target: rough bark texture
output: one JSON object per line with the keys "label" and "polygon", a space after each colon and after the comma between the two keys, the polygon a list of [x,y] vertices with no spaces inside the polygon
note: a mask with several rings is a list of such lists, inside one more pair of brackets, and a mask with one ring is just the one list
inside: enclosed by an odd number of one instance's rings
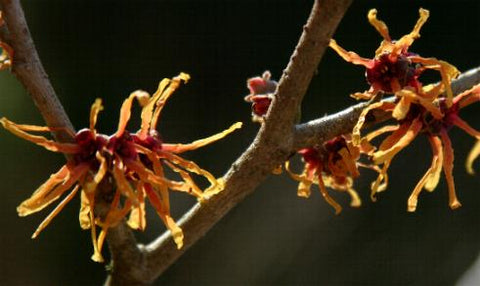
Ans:
{"label": "rough bark texture", "polygon": [[25,16],[19,0],[1,0],[0,3],[5,18],[6,28],[2,33],[6,41],[13,49],[15,53],[13,59],[12,72],[18,79],[30,94],[46,123],[50,127],[61,128],[53,133],[56,140],[60,142],[67,142],[72,141],[74,129],[52,86],[40,60],[26,22]]}

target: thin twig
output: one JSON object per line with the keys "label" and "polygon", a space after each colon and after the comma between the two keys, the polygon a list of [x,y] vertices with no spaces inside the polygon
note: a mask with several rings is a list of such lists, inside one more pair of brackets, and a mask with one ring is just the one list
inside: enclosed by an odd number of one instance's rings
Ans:
{"label": "thin twig", "polygon": [[48,126],[57,128],[53,135],[58,142],[67,142],[72,141],[74,130],[73,126],[58,98],[51,84],[40,60],[26,22],[25,16],[19,0],[0,0],[1,8],[4,14],[7,31],[3,31],[3,35],[7,38],[8,44],[14,49],[14,55],[12,68],[12,72],[23,85],[30,94],[34,102]]}

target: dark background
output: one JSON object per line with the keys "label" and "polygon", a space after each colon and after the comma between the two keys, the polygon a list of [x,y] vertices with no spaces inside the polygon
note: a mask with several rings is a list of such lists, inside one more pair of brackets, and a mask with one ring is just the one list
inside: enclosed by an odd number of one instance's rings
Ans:
{"label": "dark background", "polygon": [[[116,130],[119,107],[132,90],[143,89],[153,93],[159,80],[186,71],[193,79],[172,97],[162,115],[160,130],[166,142],[188,142],[218,132],[237,120],[245,122],[244,128],[222,141],[185,155],[218,176],[223,174],[253,139],[259,126],[250,122],[250,106],[242,101],[248,91],[244,83],[248,77],[259,75],[268,68],[278,80],[286,65],[308,16],[312,1],[110,1],[38,0],[22,2],[40,56],[63,105],[77,128],[87,127],[89,109],[95,98],[103,97],[105,109],[99,116],[98,131],[109,134]],[[155,285],[411,285],[453,285],[477,258],[480,248],[480,188],[479,177],[468,176],[464,170],[464,159],[475,140],[458,130],[452,130],[456,166],[454,172],[459,197],[464,207],[454,211],[449,210],[446,185],[443,178],[434,193],[422,193],[416,213],[406,213],[406,201],[412,189],[429,166],[431,155],[425,138],[420,137],[397,157],[390,169],[391,181],[389,189],[374,204],[368,197],[372,173],[365,172],[355,185],[364,202],[360,209],[350,209],[345,194],[333,194],[346,207],[338,217],[316,191],[308,200],[296,197],[296,184],[284,175],[271,177],[253,194],[232,211],[167,271]],[[74,199],[36,240],[30,240],[30,235],[52,208],[26,218],[18,218],[14,208],[64,163],[64,158],[0,130],[1,193],[0,206],[0,285],[100,285],[105,277],[104,266],[90,261],[92,249],[88,231],[81,231],[78,222],[79,199]],[[462,71],[479,65],[480,42],[478,17],[480,6],[479,1],[354,1],[334,36],[341,45],[366,57],[372,56],[381,39],[365,18],[368,9],[375,7],[379,10],[379,17],[389,25],[392,37],[396,38],[410,31],[417,19],[419,6],[429,9],[432,15],[411,50],[426,56],[433,56],[453,63]],[[303,103],[303,122],[337,111],[355,103],[347,94],[366,89],[362,68],[347,64],[329,49],[320,65]],[[19,123],[44,124],[30,98],[12,75],[4,71],[0,76],[0,115]],[[147,231],[138,234],[139,241],[146,243],[165,231],[161,221],[150,212]],[[179,218],[194,202],[193,198],[175,193],[172,204],[174,217]],[[478,129],[478,105],[461,112],[465,119]],[[138,112],[129,126],[134,130],[138,127]],[[475,285],[474,280],[464,280],[463,285]]]}

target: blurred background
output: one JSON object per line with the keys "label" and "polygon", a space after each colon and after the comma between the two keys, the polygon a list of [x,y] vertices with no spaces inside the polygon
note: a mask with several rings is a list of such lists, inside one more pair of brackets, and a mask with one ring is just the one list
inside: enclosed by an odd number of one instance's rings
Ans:
{"label": "blurred background", "polygon": [[[104,100],[105,110],[100,114],[97,130],[109,135],[116,129],[120,104],[131,91],[141,88],[153,93],[160,79],[185,71],[192,76],[192,80],[176,92],[164,110],[159,129],[166,142],[189,142],[220,131],[236,121],[244,121],[244,128],[226,139],[185,156],[220,177],[254,138],[259,126],[250,121],[250,106],[242,101],[247,92],[246,79],[269,69],[276,80],[280,77],[299,38],[313,1],[284,0],[256,1],[139,1],[36,0],[23,2],[26,15],[39,54],[64,107],[78,130],[87,126],[90,106],[98,96]],[[355,184],[364,203],[360,209],[348,208],[348,198],[342,193],[333,194],[345,207],[338,217],[316,191],[308,200],[296,197],[296,183],[283,175],[269,177],[257,191],[234,209],[156,281],[155,285],[451,285],[480,285],[480,263],[473,267],[480,250],[480,178],[466,175],[463,164],[474,140],[455,128],[451,133],[456,158],[454,171],[458,195],[464,207],[455,211],[449,210],[446,185],[443,178],[434,193],[421,193],[417,213],[406,213],[406,201],[413,188],[429,166],[431,155],[427,141],[420,137],[397,157],[390,169],[391,183],[387,191],[379,195],[376,203],[369,201],[369,185],[375,174],[366,171]],[[0,209],[0,285],[101,285],[105,277],[105,267],[90,260],[92,249],[88,231],[81,231],[78,222],[79,198],[74,199],[35,241],[29,237],[52,208],[25,218],[18,218],[15,208],[64,163],[64,158],[13,136],[0,129],[1,192]],[[480,9],[479,1],[354,1],[335,34],[335,39],[344,47],[366,57],[372,56],[381,39],[365,18],[369,8],[378,8],[380,19],[388,23],[393,39],[410,32],[417,19],[419,6],[429,9],[431,16],[411,50],[427,57],[435,57],[448,61],[463,71],[479,65],[480,39],[478,16]],[[363,69],[347,63],[328,49],[303,103],[303,122],[338,111],[355,103],[347,94],[367,89]],[[0,75],[0,115],[19,123],[45,125],[27,93],[11,74],[3,71]],[[147,231],[137,234],[140,242],[147,243],[166,230],[154,213],[149,212]],[[178,218],[195,203],[193,198],[175,193],[172,198],[173,216]],[[479,129],[479,105],[463,110],[461,116]],[[139,122],[137,109],[129,128],[135,132]]]}

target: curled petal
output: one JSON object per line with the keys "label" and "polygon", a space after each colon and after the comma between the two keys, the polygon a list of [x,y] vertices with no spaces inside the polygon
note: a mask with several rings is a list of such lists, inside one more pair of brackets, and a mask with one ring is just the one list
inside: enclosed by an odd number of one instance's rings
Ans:
{"label": "curled petal", "polygon": [[242,122],[237,122],[231,126],[227,129],[221,132],[206,138],[200,139],[188,144],[162,144],[162,149],[166,151],[179,154],[188,151],[194,150],[214,142],[219,140],[223,138],[237,129],[242,128]]}
{"label": "curled petal", "polygon": [[290,169],[290,162],[286,160],[285,164],[285,168],[290,177],[294,180],[299,182],[297,193],[298,196],[301,197],[308,198],[311,194],[311,186],[313,183],[312,179],[308,179],[307,172],[305,168],[302,174],[297,174],[293,173]]}
{"label": "curled petal", "polygon": [[144,91],[140,90],[139,90],[130,94],[130,95],[123,103],[121,108],[120,113],[119,123],[117,131],[115,135],[116,137],[120,137],[122,136],[124,132],[131,115],[131,109],[133,101],[136,97],[141,107],[147,104],[148,100],[150,97],[148,93]]}
{"label": "curled petal", "polygon": [[335,190],[339,191],[343,191],[347,192],[350,196],[351,200],[350,205],[352,207],[360,207],[361,205],[361,200],[357,193],[353,188],[353,180],[350,176],[345,178],[345,182],[341,184],[336,183],[335,179],[330,176],[324,176],[323,179],[326,187],[329,187]]}
{"label": "curled petal", "polygon": [[474,137],[478,140],[480,140],[480,131],[478,131],[472,127],[465,121],[462,119],[457,115],[453,115],[450,117],[454,125],[465,131],[465,132]]}
{"label": "curled petal", "polygon": [[78,144],[66,143],[60,143],[50,140],[49,140],[42,136],[33,135],[24,131],[53,131],[50,128],[31,125],[23,125],[14,123],[3,117],[0,121],[4,128],[13,134],[21,138],[36,144],[45,148],[50,151],[71,154],[77,153],[80,150]]}
{"label": "curled petal", "polygon": [[150,202],[156,211],[159,216],[163,221],[166,226],[170,231],[178,249],[183,248],[183,240],[184,236],[181,229],[175,222],[168,211],[165,208],[164,202],[164,198],[161,197],[159,193],[154,190],[150,185],[146,184],[144,186],[144,190]]}
{"label": "curled petal", "polygon": [[439,60],[435,58],[424,58],[417,56],[408,57],[414,62],[424,64],[426,69],[430,69],[439,70],[442,80],[442,84],[446,90],[447,96],[447,107],[452,106],[453,102],[453,93],[451,87],[451,81],[457,77],[460,73],[458,69],[454,66],[444,61]]}
{"label": "curled petal", "polygon": [[71,201],[71,200],[76,194],[79,188],[77,184],[74,188],[57,206],[42,222],[38,227],[32,236],[32,239],[36,238],[44,228],[48,226],[48,225],[55,216],[64,208],[67,203]]}
{"label": "curled petal", "polygon": [[338,45],[335,40],[331,39],[329,45],[332,49],[336,51],[338,55],[342,57],[345,61],[350,62],[356,65],[361,65],[366,67],[367,68],[373,68],[374,62],[370,59],[363,58],[356,54],[357,53],[351,51],[347,51]]}
{"label": "curled petal", "polygon": [[462,94],[456,95],[453,101],[455,105],[457,103],[459,104],[459,108],[461,109],[473,103],[480,101],[480,84],[477,84],[470,89],[461,93]]}
{"label": "curled petal", "polygon": [[332,206],[335,210],[335,214],[337,215],[341,213],[342,209],[342,207],[329,195],[325,185],[321,174],[319,172],[318,177],[318,184],[320,192],[327,203]]}
{"label": "curled petal", "polygon": [[95,128],[99,112],[103,110],[102,101],[100,98],[97,98],[94,103],[95,104],[92,104],[90,112],[90,118],[89,123],[90,121],[90,125],[89,127],[92,132],[95,132]]}
{"label": "curled petal", "polygon": [[371,185],[371,192],[370,197],[373,202],[377,201],[376,200],[376,193],[383,192],[381,191],[387,190],[386,189],[388,185],[388,169],[390,165],[391,161],[387,160],[388,161],[385,161],[381,169],[377,166],[373,164],[372,169],[375,170],[378,174],[377,178]]}
{"label": "curled petal", "polygon": [[469,174],[473,175],[475,172],[473,168],[473,163],[477,158],[480,154],[480,140],[478,140],[473,147],[469,153],[466,162],[466,169]]}
{"label": "curled petal", "polygon": [[399,152],[414,140],[422,128],[423,124],[419,118],[414,119],[404,136],[403,136],[394,144],[390,148],[386,149],[381,148],[381,149],[373,154],[373,160],[375,164],[380,164],[388,160],[390,160]]}
{"label": "curled petal", "polygon": [[425,183],[425,189],[430,192],[434,190],[438,184],[440,177],[443,165],[443,149],[441,141],[438,137],[434,136],[430,136],[429,139],[431,146],[433,154],[432,163],[431,168],[432,170]]}
{"label": "curled petal", "polygon": [[[396,105],[392,113],[392,117],[398,120],[401,120],[405,118],[407,114],[410,109],[411,102],[409,98],[405,96],[401,96],[400,99],[400,100]],[[401,93],[402,91],[398,92]]]}
{"label": "curled petal", "polygon": [[153,112],[153,115],[150,124],[150,129],[156,129],[157,123],[160,116],[160,114],[165,104],[168,99],[179,86],[182,80],[186,83],[189,81],[190,77],[188,74],[182,72],[171,80],[169,85],[165,89],[161,91],[161,95],[159,96],[158,100],[155,100],[156,107],[155,108]]}
{"label": "curled petal", "polygon": [[141,126],[139,137],[143,139],[147,134],[148,136],[148,131],[150,130],[151,120],[152,122],[153,111],[156,103],[162,95],[162,94],[166,87],[171,81],[172,80],[164,78],[159,84],[157,90],[152,96],[148,103],[142,108],[141,117],[142,121]]}
{"label": "curled petal", "polygon": [[386,24],[382,21],[377,19],[377,10],[375,9],[371,9],[368,13],[368,20],[370,23],[379,33],[384,39],[385,40],[391,42],[391,38],[390,37],[388,28]]}
{"label": "curled petal", "polygon": [[90,202],[86,195],[84,191],[82,189],[81,194],[81,202],[80,206],[79,219],[80,225],[82,229],[88,229],[91,227],[90,212],[91,208],[90,207]]}
{"label": "curled petal", "polygon": [[382,126],[382,127],[371,132],[364,137],[368,142],[372,141],[375,138],[383,134],[389,132],[393,132],[400,128],[399,127],[398,125],[385,125],[387,126]]}
{"label": "curled petal", "polygon": [[357,167],[356,162],[359,156],[354,156],[354,154],[351,154],[347,148],[342,148],[342,149],[338,151],[338,152],[342,158],[342,162],[345,164],[346,168],[351,176],[356,177],[358,177],[360,174]]}
{"label": "curled petal", "polygon": [[356,124],[353,129],[352,134],[352,143],[356,146],[360,145],[361,141],[361,137],[360,133],[362,128],[365,123],[366,118],[368,114],[371,110],[378,109],[384,110],[387,111],[393,109],[395,106],[395,104],[388,102],[379,102],[371,104],[363,109],[360,115]]}
{"label": "curled petal", "polygon": [[[398,103],[396,109],[399,105],[404,99],[409,101],[408,106],[409,107],[410,106],[410,102],[414,102],[419,104],[429,111],[434,118],[439,119],[443,118],[443,114],[440,109],[440,108],[435,105],[431,99],[421,96],[414,92],[413,91],[404,89],[404,90],[399,91],[396,95],[400,97],[401,97],[401,101]],[[405,113],[401,114],[404,116],[402,118],[398,117],[395,117],[395,112],[391,115],[398,120],[403,119],[406,115],[408,111],[408,108]]]}
{"label": "curled petal", "polygon": [[217,181],[216,179],[212,174],[205,170],[201,168],[195,163],[192,161],[186,160],[174,154],[167,152],[159,151],[158,154],[162,157],[166,159],[170,162],[185,169],[186,170],[202,176],[206,178],[212,186],[213,185],[217,185]]}
{"label": "curled petal", "polygon": [[128,181],[125,176],[126,169],[121,159],[117,156],[113,164],[113,174],[118,190],[124,195],[131,201],[132,201],[134,205],[138,205],[138,201],[137,196],[135,192]]}
{"label": "curled petal", "polygon": [[145,209],[144,194],[140,191],[137,199],[139,202],[137,206],[133,206],[131,210],[129,218],[127,222],[130,228],[135,229],[141,230],[145,230],[146,226],[146,219],[145,215],[146,215]]}
{"label": "curled petal", "polygon": [[31,197],[20,204],[17,208],[18,216],[26,216],[32,213],[38,212],[60,197],[63,193],[76,183],[88,170],[89,166],[85,164],[76,166],[72,169],[67,165],[63,166],[58,172],[54,174],[33,193]]}
{"label": "curled petal", "polygon": [[158,176],[154,173],[145,167],[141,162],[137,161],[129,160],[125,160],[125,164],[127,168],[128,168],[139,176],[142,181],[149,183],[157,187],[162,188],[168,187],[173,190],[181,191],[185,191],[190,187],[182,182],[177,182],[166,179],[163,177]]}
{"label": "curled petal", "polygon": [[408,34],[404,36],[397,41],[396,40],[394,48],[392,51],[393,54],[397,54],[398,52],[406,49],[411,46],[415,39],[419,38],[420,36],[420,30],[422,27],[426,22],[429,16],[429,11],[422,8],[420,8],[419,11],[419,18],[416,23],[412,31]]}
{"label": "curled petal", "polygon": [[180,175],[184,181],[189,187],[186,191],[188,192],[186,193],[192,194],[196,197],[201,200],[203,199],[203,193],[202,191],[187,172],[177,167],[173,164],[167,161],[164,163],[171,169]]}
{"label": "curled petal", "polygon": [[407,207],[407,211],[414,212],[416,209],[418,201],[418,197],[423,188],[429,191],[433,191],[439,182],[440,174],[442,170],[443,160],[443,153],[441,141],[438,137],[434,136],[429,136],[429,140],[431,145],[433,154],[431,166],[417,184],[413,191],[408,199]]}
{"label": "curled petal", "polygon": [[449,197],[449,205],[451,209],[455,209],[461,207],[461,203],[458,200],[456,194],[453,175],[453,168],[454,154],[451,142],[449,137],[446,131],[442,130],[440,133],[441,138],[444,144],[444,150],[443,148],[444,155],[443,168],[446,179],[447,180]]}

